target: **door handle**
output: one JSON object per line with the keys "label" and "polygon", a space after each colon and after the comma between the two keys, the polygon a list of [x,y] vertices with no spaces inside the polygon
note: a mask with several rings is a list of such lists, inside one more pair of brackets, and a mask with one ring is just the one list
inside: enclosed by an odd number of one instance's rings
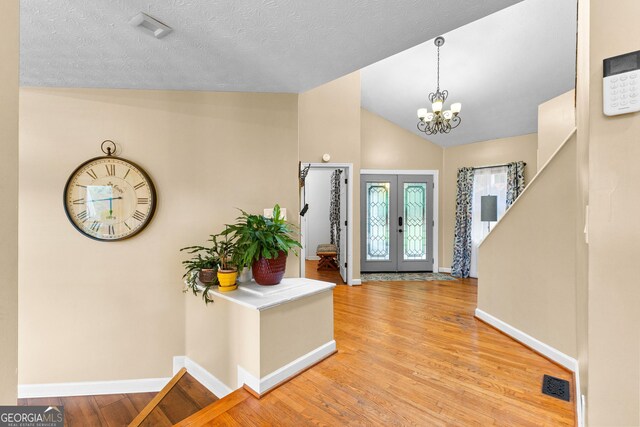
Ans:
{"label": "door handle", "polygon": [[[398,223],[399,227],[401,227],[403,226],[403,218],[400,216],[398,219]],[[402,231],[402,229],[400,228],[398,230],[399,233],[403,232]]]}

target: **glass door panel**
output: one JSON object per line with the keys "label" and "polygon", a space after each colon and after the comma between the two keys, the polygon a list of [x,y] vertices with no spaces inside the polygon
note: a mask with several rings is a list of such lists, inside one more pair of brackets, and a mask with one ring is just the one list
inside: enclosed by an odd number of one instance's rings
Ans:
{"label": "glass door panel", "polygon": [[399,190],[398,201],[403,216],[398,220],[402,225],[399,229],[399,237],[398,271],[433,271],[433,177],[428,175],[398,175],[398,182]]}
{"label": "glass door panel", "polygon": [[397,177],[393,175],[362,175],[361,180],[361,271],[395,271],[396,267],[397,242],[396,240],[397,228],[394,220],[397,216],[397,206],[394,200],[396,199]]}

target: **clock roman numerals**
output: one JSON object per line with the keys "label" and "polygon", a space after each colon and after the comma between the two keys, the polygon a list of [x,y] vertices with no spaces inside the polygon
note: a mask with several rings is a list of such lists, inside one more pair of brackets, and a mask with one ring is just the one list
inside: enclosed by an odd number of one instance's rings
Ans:
{"label": "clock roman numerals", "polygon": [[154,215],[157,201],[155,187],[148,175],[138,166],[122,158],[109,156],[91,159],[80,165],[69,178],[65,187],[64,206],[67,215],[74,227],[85,236],[102,241],[115,241],[129,238],[144,229]]}

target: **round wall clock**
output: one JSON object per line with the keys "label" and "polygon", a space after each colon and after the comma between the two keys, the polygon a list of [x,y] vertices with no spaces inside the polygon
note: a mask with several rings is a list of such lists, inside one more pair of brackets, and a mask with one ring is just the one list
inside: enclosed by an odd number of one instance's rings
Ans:
{"label": "round wall clock", "polygon": [[64,191],[64,207],[68,218],[74,227],[87,237],[102,241],[114,241],[126,239],[138,233],[147,226],[154,214],[156,205],[156,193],[153,183],[145,171],[133,162],[120,158],[114,157],[115,145],[110,141],[104,141],[113,145],[107,147],[106,156],[91,159],[78,166],[68,179]]}

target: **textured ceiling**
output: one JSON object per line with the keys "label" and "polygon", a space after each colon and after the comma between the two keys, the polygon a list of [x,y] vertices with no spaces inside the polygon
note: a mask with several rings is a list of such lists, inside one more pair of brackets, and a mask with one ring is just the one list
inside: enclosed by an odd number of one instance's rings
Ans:
{"label": "textured ceiling", "polygon": [[363,107],[401,126],[442,146],[449,146],[537,132],[537,107],[541,103],[574,88],[575,81],[576,33],[576,0],[527,0],[445,34],[446,41],[441,50],[441,88],[449,91],[447,106],[454,102],[462,102],[461,125],[449,134],[426,136],[416,129],[417,120],[416,109],[430,106],[426,96],[436,88],[436,48],[431,40],[372,65],[362,70],[362,99]]}
{"label": "textured ceiling", "polygon": [[[281,92],[301,92],[341,76],[518,2],[519,0],[382,0],[378,1],[356,0],[223,0],[217,1],[155,0],[21,0],[21,85],[26,86],[47,86]],[[175,29],[166,38],[158,40],[129,26],[128,20],[142,10]],[[451,44],[451,51],[457,50],[458,41]]]}

